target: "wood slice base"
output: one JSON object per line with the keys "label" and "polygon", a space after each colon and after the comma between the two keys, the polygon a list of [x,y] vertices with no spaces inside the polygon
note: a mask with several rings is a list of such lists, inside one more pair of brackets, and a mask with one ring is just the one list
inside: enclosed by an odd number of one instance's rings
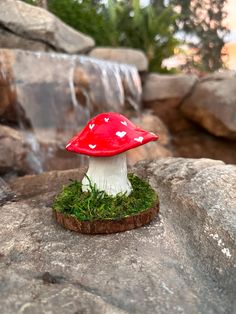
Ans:
{"label": "wood slice base", "polygon": [[153,207],[151,208],[139,213],[132,216],[123,218],[118,220],[105,220],[83,221],[79,220],[72,216],[54,210],[53,215],[57,222],[65,228],[74,231],[85,234],[108,234],[121,232],[129,230],[140,227],[152,221],[157,214],[159,210],[159,202]]}

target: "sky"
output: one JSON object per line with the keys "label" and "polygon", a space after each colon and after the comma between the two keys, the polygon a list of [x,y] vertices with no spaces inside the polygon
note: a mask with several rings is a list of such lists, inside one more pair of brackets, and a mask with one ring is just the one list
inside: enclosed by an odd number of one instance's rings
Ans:
{"label": "sky", "polygon": [[[226,39],[231,42],[236,42],[236,0],[228,0],[228,4],[226,6],[226,11],[228,12],[227,21],[228,24],[230,29],[230,33],[228,38]],[[141,5],[146,6],[144,5],[148,5],[150,1],[148,0],[140,0]]]}
{"label": "sky", "polygon": [[227,39],[231,42],[236,42],[236,0],[228,0],[228,3],[226,7],[227,13],[228,11],[227,22],[228,23],[231,33],[230,31],[229,39]]}
{"label": "sky", "polygon": [[[228,62],[227,62],[229,69],[233,69],[236,70],[236,0],[228,0],[228,2],[226,6],[226,10],[228,14],[226,21],[227,24],[229,28],[230,32],[227,38],[227,41],[226,48],[228,52]],[[140,0],[140,3],[144,6],[148,4],[149,4],[149,0]]]}
{"label": "sky", "polygon": [[228,43],[225,45],[228,53],[228,59],[227,64],[229,69],[231,69],[236,70],[236,0],[228,0],[228,5],[227,3],[226,9],[228,13],[227,19],[227,23],[229,27],[230,31],[230,33],[227,39]]}

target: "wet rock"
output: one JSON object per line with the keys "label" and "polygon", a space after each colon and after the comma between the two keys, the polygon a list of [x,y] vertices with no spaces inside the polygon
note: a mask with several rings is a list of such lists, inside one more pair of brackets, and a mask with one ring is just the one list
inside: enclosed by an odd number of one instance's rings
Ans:
{"label": "wet rock", "polygon": [[132,108],[133,111],[139,109],[140,105],[141,91],[141,84],[137,70],[133,67],[100,61],[84,56],[70,56],[57,53],[40,53],[17,50],[12,50],[2,49],[0,52],[0,73],[3,73],[2,78],[2,85],[5,89],[0,97],[6,99],[3,111],[13,107],[19,112],[18,108],[22,108],[26,116],[34,129],[44,128],[54,130],[56,135],[63,130],[69,130],[74,133],[88,121],[90,113],[92,115],[105,111],[112,111],[122,112],[128,108]]}
{"label": "wet rock", "polygon": [[0,125],[0,174],[3,174],[9,171],[14,171],[18,172],[22,174],[29,172],[29,168],[27,164],[27,146],[21,133],[14,129],[6,126]]}
{"label": "wet rock", "polygon": [[235,94],[236,78],[236,74],[233,72],[225,73],[210,75],[201,80],[195,87],[190,96],[186,98],[181,107],[182,112],[190,119],[197,123],[216,136],[228,138],[232,139],[236,139],[236,98]]}
{"label": "wet rock", "polygon": [[157,100],[161,101],[169,99],[178,103],[189,93],[194,85],[197,81],[197,77],[193,75],[163,75],[154,73],[150,73],[152,74],[147,75],[144,82],[143,93],[143,101],[147,102],[151,101],[155,101]]}
{"label": "wet rock", "polygon": [[158,313],[162,314],[173,313],[232,313],[234,308],[235,290],[234,262],[235,258],[235,187],[236,173],[235,166],[227,166],[221,161],[168,158],[149,163],[143,162],[135,167],[136,173],[144,175],[159,193],[161,207],[159,217],[148,226],[123,233],[106,236],[92,236],[78,234],[65,230],[55,223],[52,217],[50,205],[56,192],[72,178],[81,176],[73,170],[62,172],[55,172],[21,178],[10,184],[18,197],[18,201],[5,204],[1,209],[0,234],[1,292],[0,296],[1,310],[6,314],[19,311],[29,313],[55,312],[60,313],[93,313],[98,314],[109,313]]}
{"label": "wet rock", "polygon": [[132,65],[136,67],[138,71],[146,71],[148,68],[148,62],[147,58],[144,53],[140,50],[127,48],[121,48],[101,47],[97,47],[99,48],[95,48],[88,54],[92,57],[96,58],[110,61],[114,61],[120,63]]}
{"label": "wet rock", "polygon": [[48,46],[52,47],[56,50],[71,53],[77,53],[86,51],[94,46],[94,40],[90,37],[83,34],[73,29],[65,24],[52,14],[44,9],[35,6],[29,5],[21,1],[9,0],[2,0],[0,3],[0,24],[4,26],[5,29],[10,31],[14,34],[24,39],[21,48],[23,49],[25,45],[25,38],[30,40],[37,41],[44,43]]}

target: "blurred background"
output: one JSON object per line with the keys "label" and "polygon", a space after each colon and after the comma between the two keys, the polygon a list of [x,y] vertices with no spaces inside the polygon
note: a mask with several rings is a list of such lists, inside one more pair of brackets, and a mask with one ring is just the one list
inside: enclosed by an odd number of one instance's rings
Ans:
{"label": "blurred background", "polygon": [[72,168],[87,164],[86,157],[76,155],[65,151],[65,144],[75,134],[96,114],[106,111],[116,111],[122,113],[142,127],[160,135],[160,140],[135,149],[128,152],[129,165],[133,165],[140,160],[176,156],[198,158],[203,157],[222,160],[227,163],[236,163],[236,18],[236,0],[134,0],[127,1],[103,0],[1,0],[0,5],[0,175],[7,179],[15,176],[52,170]]}

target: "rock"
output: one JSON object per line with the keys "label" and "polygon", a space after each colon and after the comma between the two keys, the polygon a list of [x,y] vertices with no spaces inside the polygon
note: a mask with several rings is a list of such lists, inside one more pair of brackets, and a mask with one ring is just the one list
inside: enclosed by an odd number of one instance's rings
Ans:
{"label": "rock", "polygon": [[179,107],[181,103],[186,96],[190,92],[197,81],[196,76],[190,75],[161,75],[152,73],[148,75],[144,81],[143,94],[144,107],[152,111],[156,115],[161,118],[166,125],[172,133],[174,133],[191,128],[191,124],[187,118],[183,114],[180,110]]}
{"label": "rock", "polygon": [[9,182],[9,186],[15,193],[17,199],[27,199],[33,197],[40,197],[44,203],[50,203],[55,196],[64,184],[68,184],[70,180],[82,180],[85,173],[84,167],[79,169],[74,169],[58,171],[53,171],[47,172],[37,175],[31,175],[20,177]]}
{"label": "rock", "polygon": [[[230,165],[226,165],[221,161],[206,159],[165,158],[147,164],[145,163],[138,165],[136,169],[138,174],[148,177],[154,188],[156,188],[160,195],[160,202],[166,212],[163,216],[167,215],[175,227],[175,234],[179,234],[182,239],[183,243],[188,244],[188,252],[192,257],[195,251],[199,257],[199,261],[195,261],[196,271],[202,270],[210,275],[213,281],[221,286],[220,290],[225,292],[224,296],[230,304],[228,310],[230,314],[234,306],[233,296],[236,282],[234,274],[235,270],[236,246],[236,166]],[[219,308],[215,311],[221,313],[223,310]],[[206,310],[202,312],[212,312]]]}
{"label": "rock", "polygon": [[45,43],[38,41],[33,40],[19,36],[11,32],[4,29],[0,29],[0,47],[2,48],[15,49],[20,49],[34,51],[50,51],[54,49]]}
{"label": "rock", "polygon": [[35,176],[27,176],[16,180],[10,184],[17,196],[16,201],[6,203],[1,209],[0,231],[1,291],[0,297],[1,309],[4,314],[9,314],[17,312],[38,314],[43,312],[72,313],[92,313],[99,314],[158,313],[162,314],[173,313],[232,313],[234,306],[235,271],[233,267],[235,243],[235,185],[236,173],[235,166],[226,166],[223,162],[208,160],[190,160],[169,158],[148,163],[143,161],[135,169],[136,173],[144,175],[158,192],[161,204],[160,216],[150,225],[128,232],[106,236],[87,236],[71,232],[62,228],[53,220],[50,206],[56,193],[69,178],[81,177],[82,172],[69,171],[46,173]]}
{"label": "rock", "polygon": [[132,65],[136,67],[138,71],[146,71],[148,68],[148,62],[147,58],[144,53],[140,50],[127,48],[121,48],[101,47],[97,47],[99,48],[95,48],[88,54],[92,57],[105,60]]}
{"label": "rock", "polygon": [[236,149],[236,143],[235,141],[219,138],[212,135],[199,128],[192,126],[192,128],[184,130],[174,134],[172,137],[171,145],[171,149],[174,156],[192,158],[209,158],[223,161],[229,164],[236,164],[236,155],[235,153]]}
{"label": "rock", "polygon": [[165,157],[169,157],[173,156],[173,154],[171,150],[157,142],[151,142],[144,145],[128,151],[127,154],[127,160],[129,165],[133,165],[140,161],[144,160],[149,161]]}
{"label": "rock", "polygon": [[167,128],[160,118],[149,113],[144,112],[136,118],[130,118],[135,124],[144,129],[159,135],[159,138],[157,142],[151,142],[144,145],[131,150],[127,151],[128,163],[129,165],[133,165],[139,161],[144,160],[151,160],[158,159],[164,157],[169,157],[173,155],[169,148],[170,138],[169,132]]}
{"label": "rock", "polygon": [[18,172],[22,174],[28,172],[27,159],[27,147],[24,141],[22,134],[18,131],[6,126],[0,125],[0,153],[1,151],[0,158],[0,175],[9,171],[14,171]]}
{"label": "rock", "polygon": [[171,100],[179,104],[183,99],[191,90],[197,81],[197,77],[194,75],[186,75],[182,74],[174,75],[165,75],[154,73],[150,73],[152,74],[147,75],[144,82],[143,93],[143,102],[157,101]]}
{"label": "rock", "polygon": [[162,144],[163,145],[168,145],[170,141],[170,135],[168,129],[164,123],[159,117],[154,115],[149,112],[147,112],[143,111],[137,118],[131,118],[132,122],[138,126],[150,132],[152,132],[159,135],[158,143]]}
{"label": "rock", "polygon": [[209,76],[201,80],[195,87],[192,93],[185,100],[181,106],[182,112],[190,119],[197,123],[216,136],[228,138],[232,139],[236,139],[236,97],[235,93],[236,79],[236,74],[230,72],[228,76],[227,73],[209,75]]}
{"label": "rock", "polygon": [[163,121],[170,131],[170,132],[174,134],[187,129],[191,129],[193,127],[191,121],[188,120],[180,110],[179,106],[180,102],[175,100],[177,99],[165,99],[167,100],[157,101],[159,100],[146,103],[144,103],[144,107],[152,111],[154,115],[156,115]]}
{"label": "rock", "polygon": [[7,201],[11,199],[12,199],[13,195],[12,191],[6,182],[0,177],[0,206],[4,204]]}
{"label": "rock", "polygon": [[[49,12],[39,7],[33,6],[17,0],[2,0],[0,3],[0,23],[7,30],[18,36],[23,38],[22,48],[24,48],[25,43],[25,39],[45,43],[47,46],[52,47],[56,50],[71,53],[75,53],[87,51],[95,45],[94,40],[90,37],[83,34],[73,29],[65,24],[52,14]],[[32,46],[34,49],[35,45]]]}

